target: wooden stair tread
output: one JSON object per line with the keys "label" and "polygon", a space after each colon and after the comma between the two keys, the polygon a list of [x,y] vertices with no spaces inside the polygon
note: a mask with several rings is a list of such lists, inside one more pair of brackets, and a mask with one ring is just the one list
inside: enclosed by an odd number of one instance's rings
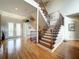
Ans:
{"label": "wooden stair tread", "polygon": [[50,37],[44,36],[41,38],[50,39],[56,39],[56,36]]}
{"label": "wooden stair tread", "polygon": [[46,38],[46,37],[49,38],[53,38],[50,36],[43,35],[45,36],[42,36]]}
{"label": "wooden stair tread", "polygon": [[50,39],[42,38],[41,40],[45,41],[46,42],[51,43],[53,41]]}
{"label": "wooden stair tread", "polygon": [[45,35],[51,36],[53,34],[49,33],[45,33]]}
{"label": "wooden stair tread", "polygon": [[59,30],[61,28],[57,28],[53,30],[54,29],[48,28],[48,30],[44,32],[43,36],[42,37],[40,41],[39,39],[39,43],[44,46],[48,48],[52,48],[52,45],[56,44],[55,43],[56,37],[58,36]]}
{"label": "wooden stair tread", "polygon": [[48,48],[53,48],[50,46],[52,45],[41,40],[40,41],[39,43],[44,46]]}
{"label": "wooden stair tread", "polygon": [[44,43],[46,45],[50,46],[51,44],[43,41],[41,40],[40,39],[40,43]]}
{"label": "wooden stair tread", "polygon": [[51,34],[51,32],[49,31],[47,31],[45,32]]}
{"label": "wooden stair tread", "polygon": [[52,38],[53,37],[57,37],[57,34],[50,35],[46,35],[45,33],[44,37]]}

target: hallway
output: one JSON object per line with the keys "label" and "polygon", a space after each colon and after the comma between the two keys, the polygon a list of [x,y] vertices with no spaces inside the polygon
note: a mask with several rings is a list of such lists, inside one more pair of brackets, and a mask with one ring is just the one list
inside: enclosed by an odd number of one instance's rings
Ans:
{"label": "hallway", "polygon": [[[0,59],[79,59],[79,4],[79,0],[47,0],[0,0]],[[51,51],[46,50],[46,48],[50,50]]]}

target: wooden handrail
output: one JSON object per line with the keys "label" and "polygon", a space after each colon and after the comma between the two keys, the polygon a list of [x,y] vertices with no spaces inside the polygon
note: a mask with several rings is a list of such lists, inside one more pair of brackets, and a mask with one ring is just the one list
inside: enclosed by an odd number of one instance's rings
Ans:
{"label": "wooden handrail", "polygon": [[42,11],[44,11],[48,14],[47,10],[45,6],[45,5],[42,0],[40,0],[42,4],[41,5],[43,6],[44,10]]}

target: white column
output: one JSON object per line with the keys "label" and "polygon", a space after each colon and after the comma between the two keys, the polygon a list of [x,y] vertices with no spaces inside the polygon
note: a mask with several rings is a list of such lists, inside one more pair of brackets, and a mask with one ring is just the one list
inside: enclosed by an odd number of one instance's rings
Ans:
{"label": "white column", "polygon": [[0,16],[0,40],[1,38],[1,14]]}
{"label": "white column", "polygon": [[38,32],[39,28],[39,9],[37,9],[37,42],[38,44],[39,36],[38,38],[39,34]]}

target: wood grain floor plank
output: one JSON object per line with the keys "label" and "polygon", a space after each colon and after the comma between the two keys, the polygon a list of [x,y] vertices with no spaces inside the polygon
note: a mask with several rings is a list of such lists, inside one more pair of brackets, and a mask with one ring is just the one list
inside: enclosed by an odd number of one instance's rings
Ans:
{"label": "wood grain floor plank", "polygon": [[79,41],[70,41],[62,43],[56,50],[55,52],[51,53],[48,51],[44,49],[37,45],[37,43],[34,43],[27,39],[21,39],[15,38],[17,39],[7,40],[0,42],[1,43],[0,46],[0,59],[79,59]]}

